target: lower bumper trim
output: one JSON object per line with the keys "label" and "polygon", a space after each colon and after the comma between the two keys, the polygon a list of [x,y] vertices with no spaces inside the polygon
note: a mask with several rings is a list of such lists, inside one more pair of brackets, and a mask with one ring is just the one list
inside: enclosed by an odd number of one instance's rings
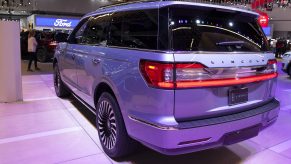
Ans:
{"label": "lower bumper trim", "polygon": [[255,116],[261,114],[268,112],[277,108],[280,106],[280,102],[275,99],[273,99],[268,103],[262,106],[252,109],[238,113],[217,117],[199,120],[192,121],[186,122],[181,122],[179,123],[177,128],[180,129],[196,128],[199,127],[212,125],[226,123],[228,122],[240,120]]}
{"label": "lower bumper trim", "polygon": [[195,128],[212,125],[225,123],[244,119],[251,117],[268,112],[278,108],[280,106],[280,102],[275,99],[271,99],[267,104],[245,111],[238,113],[216,117],[203,119],[190,121],[180,122],[177,123],[177,125],[171,126],[162,125],[157,123],[150,123],[141,119],[137,118],[133,116],[129,116],[130,119],[134,121],[139,122],[158,129],[163,130],[171,130],[188,129]]}
{"label": "lower bumper trim", "polygon": [[210,140],[212,138],[203,138],[201,139],[190,141],[181,142],[177,145],[184,145],[193,144],[196,143],[194,144],[206,142]]}

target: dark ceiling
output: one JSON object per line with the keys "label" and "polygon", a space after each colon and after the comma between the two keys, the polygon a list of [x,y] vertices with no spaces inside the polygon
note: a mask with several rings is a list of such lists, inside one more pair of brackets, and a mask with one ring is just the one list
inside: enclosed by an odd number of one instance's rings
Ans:
{"label": "dark ceiling", "polygon": [[4,14],[11,15],[28,15],[32,13],[48,13],[48,14],[52,13],[66,15],[83,15],[87,13],[95,10],[102,6],[107,5],[109,5],[115,3],[119,3],[127,0],[0,0],[0,15],[6,15]]}

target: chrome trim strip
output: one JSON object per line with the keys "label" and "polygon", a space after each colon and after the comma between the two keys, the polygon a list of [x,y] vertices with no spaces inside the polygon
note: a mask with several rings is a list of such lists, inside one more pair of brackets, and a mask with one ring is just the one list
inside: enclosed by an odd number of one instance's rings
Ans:
{"label": "chrome trim strip", "polygon": [[135,48],[126,47],[114,46],[107,45],[108,48],[116,48],[130,50],[145,51],[150,52],[165,53],[173,53],[171,51],[163,50],[159,50],[149,49]]}
{"label": "chrome trim strip", "polygon": [[74,97],[88,109],[95,115],[96,115],[96,112],[94,112],[94,109],[89,105],[85,103],[82,99],[78,97],[75,93],[71,92]]}
{"label": "chrome trim strip", "polygon": [[162,130],[179,130],[178,128],[171,126],[173,127],[169,126],[163,126],[147,122],[143,120],[138,119],[131,116],[128,116],[130,119],[136,122],[138,122],[144,124],[148,126],[150,126],[157,129]]}
{"label": "chrome trim strip", "polygon": [[236,51],[230,52],[224,51],[226,52],[220,51],[170,51],[177,54],[257,54],[261,55],[268,54],[274,54],[273,52],[265,51],[256,52],[252,52]]}

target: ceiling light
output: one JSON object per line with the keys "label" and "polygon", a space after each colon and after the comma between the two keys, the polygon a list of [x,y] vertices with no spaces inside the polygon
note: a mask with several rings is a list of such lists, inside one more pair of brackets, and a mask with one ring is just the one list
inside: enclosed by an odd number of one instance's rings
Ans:
{"label": "ceiling light", "polygon": [[234,23],[233,25],[233,22],[229,22],[229,26],[232,27],[233,27]]}

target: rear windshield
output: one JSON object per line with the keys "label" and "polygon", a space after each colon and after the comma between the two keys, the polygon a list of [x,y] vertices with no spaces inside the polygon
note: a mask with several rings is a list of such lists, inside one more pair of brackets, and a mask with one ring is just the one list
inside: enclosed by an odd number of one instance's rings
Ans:
{"label": "rear windshield", "polygon": [[172,49],[176,51],[204,51],[227,52],[241,51],[246,52],[254,52],[269,51],[267,39],[257,21],[256,16],[245,13],[209,8],[193,8],[181,6],[170,7],[170,31],[172,35]]}

